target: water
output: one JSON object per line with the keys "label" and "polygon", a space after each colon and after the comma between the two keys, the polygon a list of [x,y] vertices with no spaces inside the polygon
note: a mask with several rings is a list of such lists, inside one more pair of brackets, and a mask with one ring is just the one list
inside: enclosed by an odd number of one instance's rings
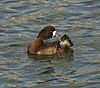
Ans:
{"label": "water", "polygon": [[[100,35],[100,1],[98,0],[0,0],[0,88],[100,88]],[[47,25],[54,25],[59,33],[61,34],[65,34],[69,35],[72,40],[74,44],[73,49],[73,53],[69,51],[68,51],[66,55],[65,53],[61,53],[60,55],[44,56],[28,56],[26,52],[26,48],[28,43],[34,38],[35,38],[40,30]]]}

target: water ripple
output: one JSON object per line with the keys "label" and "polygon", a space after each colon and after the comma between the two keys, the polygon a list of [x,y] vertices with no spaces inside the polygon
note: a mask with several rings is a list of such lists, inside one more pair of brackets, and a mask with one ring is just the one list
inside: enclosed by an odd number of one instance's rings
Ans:
{"label": "water ripple", "polygon": [[[100,53],[100,40],[99,42],[100,36],[100,12],[99,10],[100,4],[99,0],[49,0],[27,0],[29,1],[23,0],[0,0],[0,63],[0,88],[11,88],[16,87],[21,88],[25,87],[26,88],[52,88],[50,87],[67,88],[65,87],[74,88],[80,87],[89,88],[99,88],[100,80],[100,68],[99,70],[100,64],[100,59],[99,61]],[[73,49],[63,53],[57,55],[47,56],[28,56],[27,53],[27,45],[31,40],[35,38],[40,30],[47,25],[54,25],[59,33],[61,34],[65,34],[65,33],[70,36],[74,44]]]}

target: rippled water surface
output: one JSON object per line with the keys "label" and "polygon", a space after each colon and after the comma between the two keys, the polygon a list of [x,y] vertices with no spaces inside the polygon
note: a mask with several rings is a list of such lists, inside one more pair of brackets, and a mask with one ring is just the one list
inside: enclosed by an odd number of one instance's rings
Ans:
{"label": "rippled water surface", "polygon": [[[100,88],[100,0],[0,0],[0,88]],[[60,55],[44,56],[28,56],[26,52],[26,48],[28,43],[37,36],[37,33],[44,27],[48,25],[54,25],[59,33],[61,34],[65,34],[69,35],[72,40],[74,44],[73,49],[73,53],[69,51],[66,53],[61,53]]]}

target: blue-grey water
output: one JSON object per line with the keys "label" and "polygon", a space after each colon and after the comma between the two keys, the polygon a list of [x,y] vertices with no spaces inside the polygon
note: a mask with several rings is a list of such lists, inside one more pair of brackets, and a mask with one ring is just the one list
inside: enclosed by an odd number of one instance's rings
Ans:
{"label": "blue-grey water", "polygon": [[[0,88],[100,88],[100,0],[0,0]],[[59,33],[61,34],[65,34],[69,35],[72,40],[74,44],[73,48],[73,52],[70,51],[55,55],[49,56],[28,56],[26,50],[27,45],[31,40],[35,38],[40,30],[47,25],[54,25]]]}

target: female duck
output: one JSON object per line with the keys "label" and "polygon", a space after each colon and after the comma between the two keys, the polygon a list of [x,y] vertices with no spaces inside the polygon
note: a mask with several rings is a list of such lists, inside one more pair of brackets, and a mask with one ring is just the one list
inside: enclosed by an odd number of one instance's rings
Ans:
{"label": "female duck", "polygon": [[43,55],[52,55],[53,54],[60,53],[66,50],[72,46],[73,46],[73,44],[71,40],[70,39],[66,34],[61,37],[60,40],[52,42],[46,43],[45,44],[44,40],[54,37],[52,36],[57,36],[55,29],[53,26],[48,26],[46,27],[42,30],[41,30],[36,39],[32,40],[32,41],[28,46],[27,50],[28,54],[32,54],[32,55],[36,54]]}

